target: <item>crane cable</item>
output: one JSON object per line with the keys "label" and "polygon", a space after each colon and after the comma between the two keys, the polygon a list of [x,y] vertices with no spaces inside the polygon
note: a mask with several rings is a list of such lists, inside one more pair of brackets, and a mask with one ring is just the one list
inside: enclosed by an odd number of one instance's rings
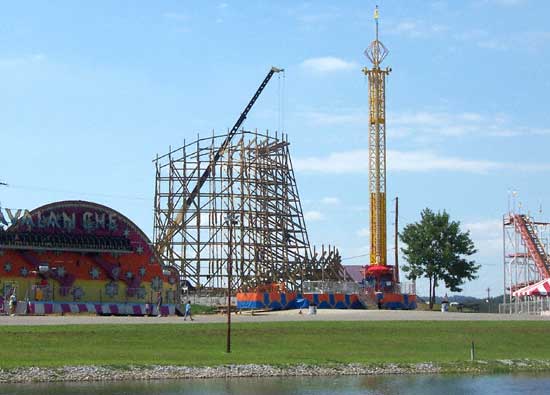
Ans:
{"label": "crane cable", "polygon": [[367,254],[363,254],[354,256],[345,257],[341,258],[342,262],[344,260],[349,260],[357,258],[365,257],[370,255],[369,253],[365,253]]}
{"label": "crane cable", "polygon": [[[284,133],[285,129],[285,116],[286,86],[286,74],[284,70],[278,76],[278,123],[277,127],[279,132]],[[282,73],[282,78],[280,77]]]}

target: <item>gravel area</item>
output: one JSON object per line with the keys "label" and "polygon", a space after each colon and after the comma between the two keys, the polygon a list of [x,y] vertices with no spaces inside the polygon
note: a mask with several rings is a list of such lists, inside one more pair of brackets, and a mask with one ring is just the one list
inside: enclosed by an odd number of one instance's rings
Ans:
{"label": "gravel area", "polygon": [[[358,310],[329,310],[319,309],[316,315],[308,315],[306,309],[299,315],[297,310],[293,310],[259,313],[253,315],[249,313],[232,315],[232,322],[256,322],[301,321],[387,321],[395,320],[422,321],[440,320],[449,321],[494,321],[521,320],[550,321],[550,316],[525,315],[519,314],[512,315],[498,314],[468,313],[447,313],[424,311]],[[179,316],[161,317],[105,316],[83,315],[71,315],[59,316],[49,315],[47,316],[0,316],[0,325],[60,325],[83,324],[147,324],[170,323],[192,324],[199,323],[221,323],[226,321],[226,315],[210,315],[194,316],[194,321],[185,321]]]}
{"label": "gravel area", "polygon": [[110,381],[133,380],[185,379],[243,377],[313,376],[354,375],[420,374],[437,373],[441,370],[435,364],[423,363],[403,367],[392,364],[380,366],[368,366],[357,364],[338,365],[327,367],[299,365],[288,367],[276,367],[268,365],[234,365],[210,367],[159,366],[119,368],[86,366],[80,366],[57,368],[22,368],[5,371],[0,369],[0,383],[50,382],[69,381]]}
{"label": "gravel area", "polygon": [[60,368],[39,368],[35,367],[6,370],[0,369],[0,383],[76,382],[107,381],[126,381],[180,379],[199,379],[222,378],[255,377],[329,376],[390,375],[429,374],[450,373],[477,374],[491,372],[509,372],[526,371],[537,372],[550,370],[550,360],[498,360],[490,362],[478,360],[470,363],[460,362],[448,363],[443,367],[433,363],[368,365],[356,364],[336,364],[329,366],[295,365],[284,367],[251,364],[208,367],[162,366],[130,366],[122,368],[118,367],[90,366],[68,366]]}

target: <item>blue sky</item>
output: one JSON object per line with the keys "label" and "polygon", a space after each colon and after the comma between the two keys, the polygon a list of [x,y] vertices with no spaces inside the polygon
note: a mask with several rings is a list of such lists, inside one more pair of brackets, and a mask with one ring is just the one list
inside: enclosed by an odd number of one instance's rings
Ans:
{"label": "blue sky", "polygon": [[[373,38],[374,26],[372,15],[375,1],[324,2],[204,1],[33,2],[4,3],[0,19],[0,132],[2,144],[0,179],[11,185],[0,189],[0,200],[5,207],[30,209],[55,200],[84,199],[106,204],[126,214],[151,235],[154,184],[153,157],[202,133],[230,128],[271,65],[287,68],[284,80],[274,79],[254,108],[244,127],[251,129],[283,129],[289,134],[294,164],[310,237],[315,243],[336,244],[345,258],[368,252],[367,117],[367,85],[360,69],[367,64],[363,52]],[[400,225],[416,221],[422,208],[445,209],[471,231],[479,251],[475,259],[482,265],[479,279],[465,286],[465,294],[481,296],[489,286],[493,293],[502,293],[502,247],[501,218],[506,210],[509,190],[517,190],[524,208],[542,219],[549,218],[550,118],[547,99],[550,86],[550,31],[547,20],[550,4],[541,0],[395,1],[380,1],[380,39],[391,51],[384,64],[394,68],[387,83],[388,205],[396,194],[400,199]],[[345,261],[351,264],[367,263],[364,257]],[[420,293],[426,293],[427,284],[419,283]],[[388,228],[392,228],[390,208]]]}

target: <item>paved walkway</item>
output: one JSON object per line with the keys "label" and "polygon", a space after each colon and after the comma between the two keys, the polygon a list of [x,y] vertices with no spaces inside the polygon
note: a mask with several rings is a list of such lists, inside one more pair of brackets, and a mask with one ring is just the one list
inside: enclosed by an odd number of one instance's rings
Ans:
{"label": "paved walkway", "polygon": [[[248,314],[242,314],[232,315],[232,322],[256,322],[311,321],[388,321],[395,320],[428,321],[432,320],[443,321],[500,321],[517,320],[550,321],[550,316],[520,315],[509,315],[474,313],[447,313],[423,311],[360,310],[326,310],[322,309],[317,311],[317,315],[308,315],[306,309],[303,314],[298,314],[297,310],[270,312],[252,315]],[[146,324],[173,323],[184,324],[207,323],[221,323],[226,322],[226,315],[207,315],[195,316],[193,322],[185,321],[180,317],[142,317],[110,316],[76,315],[68,315],[64,316],[0,316],[0,325],[65,325],[88,324]]]}

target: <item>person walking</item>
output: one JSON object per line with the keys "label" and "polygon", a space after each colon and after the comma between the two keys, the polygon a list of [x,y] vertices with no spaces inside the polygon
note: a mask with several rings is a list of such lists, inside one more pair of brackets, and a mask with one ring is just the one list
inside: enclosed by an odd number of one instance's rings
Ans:
{"label": "person walking", "polygon": [[16,289],[14,288],[9,300],[10,312],[11,316],[14,316],[16,312],[17,302]]}
{"label": "person walking", "polygon": [[160,290],[157,295],[157,313],[158,313],[157,317],[161,317],[162,316],[161,309],[163,302],[162,292],[161,294]]}
{"label": "person walking", "polygon": [[188,316],[192,322],[193,320],[191,312],[191,303],[192,302],[188,301],[185,306],[184,322],[185,321]]}

